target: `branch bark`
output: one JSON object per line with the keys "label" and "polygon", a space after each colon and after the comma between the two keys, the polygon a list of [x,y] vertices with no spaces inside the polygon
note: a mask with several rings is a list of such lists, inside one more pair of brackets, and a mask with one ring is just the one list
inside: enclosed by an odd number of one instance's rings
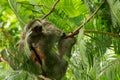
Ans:
{"label": "branch bark", "polygon": [[42,20],[44,19],[53,12],[56,6],[60,0],[56,0],[56,1],[52,7],[52,9],[45,15],[40,19]]}
{"label": "branch bark", "polygon": [[85,30],[84,33],[93,33],[104,34],[109,35],[113,37],[120,37],[120,35],[118,34],[107,32],[97,31],[89,30]]}
{"label": "branch bark", "polygon": [[84,25],[90,21],[93,17],[96,13],[97,15],[97,13],[100,9],[103,4],[104,4],[106,0],[104,0],[101,4],[93,13],[93,14],[90,15],[85,22],[84,22],[75,30],[71,33],[65,36],[65,38],[72,37],[73,37],[73,36],[78,34],[80,29],[84,27]]}

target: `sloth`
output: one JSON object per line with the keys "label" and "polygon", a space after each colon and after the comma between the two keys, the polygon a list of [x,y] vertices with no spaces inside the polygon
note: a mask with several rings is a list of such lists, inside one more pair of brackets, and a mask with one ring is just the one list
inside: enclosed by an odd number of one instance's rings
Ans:
{"label": "sloth", "polygon": [[29,48],[31,52],[30,55],[31,53],[31,60],[36,64],[40,64],[41,66],[42,71],[42,75],[51,79],[61,80],[61,79],[65,74],[67,69],[68,63],[64,58],[64,56],[66,56],[70,58],[71,56],[71,50],[73,46],[75,43],[75,38],[73,37],[67,38],[63,38],[65,37],[65,33],[61,30],[56,27],[55,25],[50,22],[46,20],[44,20],[40,21],[39,19],[35,19],[31,21],[25,26],[25,27],[22,34],[22,37],[19,43],[20,46],[24,46],[24,42],[26,37],[27,32],[31,32],[30,33],[27,38],[27,43],[29,46]]}

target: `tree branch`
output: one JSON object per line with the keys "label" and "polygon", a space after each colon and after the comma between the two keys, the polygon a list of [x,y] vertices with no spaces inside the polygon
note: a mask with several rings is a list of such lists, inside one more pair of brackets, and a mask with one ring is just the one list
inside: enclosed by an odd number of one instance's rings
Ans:
{"label": "tree branch", "polygon": [[73,36],[78,34],[80,29],[83,27],[84,27],[84,25],[90,21],[93,17],[96,13],[97,15],[97,13],[100,9],[103,4],[104,4],[106,0],[104,0],[101,4],[93,13],[93,14],[90,15],[85,22],[84,22],[75,30],[71,33],[65,36],[67,37],[64,38],[72,37],[73,37]]}
{"label": "tree branch", "polygon": [[45,15],[40,19],[42,20],[44,19],[53,12],[56,6],[60,0],[56,0],[56,1],[52,7],[52,9]]}
{"label": "tree branch", "polygon": [[104,34],[109,35],[113,37],[120,37],[120,35],[118,34],[108,32],[96,31],[89,30],[85,30],[84,33],[93,33]]}

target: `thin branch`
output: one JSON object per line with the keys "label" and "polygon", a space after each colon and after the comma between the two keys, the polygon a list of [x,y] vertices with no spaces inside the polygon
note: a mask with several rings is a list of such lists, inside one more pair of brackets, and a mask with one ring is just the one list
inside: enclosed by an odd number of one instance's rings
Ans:
{"label": "thin branch", "polygon": [[93,13],[93,14],[90,15],[85,22],[84,22],[75,30],[71,33],[65,36],[67,37],[64,38],[72,37],[73,37],[73,36],[78,34],[80,29],[83,27],[84,27],[84,25],[90,21],[93,17],[96,13],[97,15],[97,13],[100,9],[103,4],[104,4],[106,0],[104,0],[101,4]]}
{"label": "thin branch", "polygon": [[120,37],[120,35],[118,34],[107,32],[97,31],[89,30],[85,30],[84,33],[93,33],[104,34],[109,35],[113,37]]}
{"label": "thin branch", "polygon": [[[107,44],[105,42],[107,41],[101,42],[101,40],[96,37],[94,37],[85,33],[83,34],[89,37],[94,40],[97,40],[100,44],[104,44],[102,43]],[[113,50],[114,50],[113,47],[115,46],[106,46],[108,49]],[[89,48],[89,47],[88,46],[88,48]]]}
{"label": "thin branch", "polygon": [[45,15],[40,19],[42,20],[44,19],[53,12],[56,6],[60,0],[56,0],[56,1],[52,7],[52,9]]}

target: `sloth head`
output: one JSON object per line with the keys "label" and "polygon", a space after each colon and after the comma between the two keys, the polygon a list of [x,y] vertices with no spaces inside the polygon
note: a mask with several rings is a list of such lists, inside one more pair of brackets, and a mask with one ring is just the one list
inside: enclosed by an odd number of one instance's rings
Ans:
{"label": "sloth head", "polygon": [[41,44],[45,44],[48,43],[52,44],[58,42],[60,38],[64,36],[65,34],[62,30],[58,29],[55,25],[48,21],[44,20],[40,21],[39,19],[35,19],[31,21],[25,26],[24,31],[22,36],[24,37],[22,39],[24,40],[27,34],[27,33],[31,33],[27,36],[28,42],[28,43],[32,43],[39,44],[37,43]]}
{"label": "sloth head", "polygon": [[58,29],[55,25],[48,21],[44,20],[40,21],[39,19],[35,19],[33,20],[26,25],[25,29],[26,33],[27,31],[31,31],[31,35],[40,35],[41,34],[48,35],[51,36],[49,35],[54,36],[52,35],[57,36],[63,36],[65,34],[62,30]]}

